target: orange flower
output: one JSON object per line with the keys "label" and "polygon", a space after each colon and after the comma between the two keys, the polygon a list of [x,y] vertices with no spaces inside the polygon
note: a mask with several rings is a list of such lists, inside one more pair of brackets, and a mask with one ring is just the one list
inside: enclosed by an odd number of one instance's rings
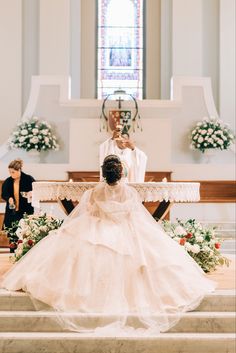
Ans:
{"label": "orange flower", "polygon": [[186,238],[184,237],[185,238],[181,238],[179,242],[180,245],[184,245],[186,242]]}

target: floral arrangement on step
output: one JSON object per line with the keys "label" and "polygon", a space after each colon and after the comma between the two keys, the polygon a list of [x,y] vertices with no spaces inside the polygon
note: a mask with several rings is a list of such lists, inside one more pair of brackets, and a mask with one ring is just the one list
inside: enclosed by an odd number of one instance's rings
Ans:
{"label": "floral arrangement on step", "polygon": [[229,266],[229,260],[220,253],[220,249],[221,243],[220,239],[216,237],[215,232],[216,227],[212,227],[212,228],[204,226],[196,221],[195,219],[190,219],[185,222],[177,219],[176,223],[164,220],[162,223],[163,228],[168,235],[174,240],[179,243],[198,264],[202,268],[204,272],[211,272],[215,270],[218,266],[222,266],[224,265]]}
{"label": "floral arrangement on step", "polygon": [[199,150],[204,153],[208,149],[216,149],[225,150],[229,149],[230,145],[234,143],[235,138],[234,134],[230,128],[228,124],[223,123],[223,121],[214,117],[203,117],[202,121],[198,122],[194,128],[192,129],[190,138],[191,140],[190,148],[193,149]]}
{"label": "floral arrangement on step", "polygon": [[57,137],[53,134],[51,125],[49,123],[34,116],[17,124],[17,126],[10,137],[8,143],[10,148],[18,148],[23,149],[27,151],[34,150],[41,151],[54,150],[58,150],[59,148]]}
{"label": "floral arrangement on step", "polygon": [[30,249],[42,239],[49,234],[50,231],[57,229],[60,227],[63,221],[52,216],[50,216],[45,213],[40,215],[29,215],[25,214],[23,218],[19,221],[13,223],[11,228],[4,228],[9,238],[10,242],[10,249],[15,250],[14,258],[14,262],[18,261],[21,257],[25,255]]}

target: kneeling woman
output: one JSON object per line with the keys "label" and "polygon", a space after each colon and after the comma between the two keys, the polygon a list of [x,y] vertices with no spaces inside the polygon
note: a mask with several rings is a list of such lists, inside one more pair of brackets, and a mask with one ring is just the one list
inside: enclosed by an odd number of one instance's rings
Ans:
{"label": "kneeling woman", "polygon": [[[180,245],[169,237],[156,222],[142,204],[135,189],[122,182],[122,163],[116,155],[110,155],[105,158],[102,168],[104,181],[99,183],[95,188],[84,193],[80,203],[66,220],[60,229],[52,232],[29,251],[5,276],[2,282],[2,287],[12,290],[23,290],[29,293],[32,297],[50,305],[57,311],[59,317],[67,328],[74,330],[95,330],[102,327],[106,329],[125,330],[129,328],[149,329],[156,333],[166,331],[177,322],[183,312],[193,309],[198,306],[205,294],[215,289],[215,284],[206,278],[202,270]],[[88,318],[95,315],[96,319],[85,321],[86,313]]]}

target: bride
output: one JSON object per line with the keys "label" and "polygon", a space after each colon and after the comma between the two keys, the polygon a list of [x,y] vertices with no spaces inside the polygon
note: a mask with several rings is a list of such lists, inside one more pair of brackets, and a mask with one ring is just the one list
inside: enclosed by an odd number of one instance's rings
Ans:
{"label": "bride", "polygon": [[[169,237],[156,222],[142,204],[135,189],[122,182],[122,163],[116,155],[110,155],[105,158],[102,168],[104,181],[99,183],[95,188],[84,193],[80,203],[65,221],[60,229],[53,231],[30,250],[3,278],[1,286],[9,290],[22,290],[29,293],[31,297],[49,305],[55,310],[62,324],[68,329],[78,331],[116,328],[124,330],[130,328],[163,332],[174,326],[184,312],[196,308],[205,295],[215,289],[215,284],[206,278],[202,270],[180,245]],[[93,320],[84,319],[92,316]]]}

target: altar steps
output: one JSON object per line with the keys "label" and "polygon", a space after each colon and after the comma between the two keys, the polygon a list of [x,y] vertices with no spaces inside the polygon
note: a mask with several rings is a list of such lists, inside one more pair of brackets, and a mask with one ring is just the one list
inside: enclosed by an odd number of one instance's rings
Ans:
{"label": "altar steps", "polygon": [[[20,311],[0,311],[0,332],[61,332],[63,331],[57,320],[57,315],[53,312],[36,312],[30,311],[26,312]],[[205,333],[209,332],[220,333],[235,333],[235,314],[232,312],[192,312],[192,313],[184,313],[179,322],[167,332],[184,333]],[[112,320],[112,316],[105,316],[90,314],[92,315],[83,315],[79,314],[75,315],[71,315],[65,312],[61,317],[70,318],[70,317],[83,327],[93,328],[100,319],[108,325]],[[138,319],[134,316],[129,315],[128,322],[130,318],[133,324],[138,328]],[[175,315],[172,316],[177,318]]]}
{"label": "altar steps", "polygon": [[[10,293],[4,290],[0,290],[0,353],[11,353],[235,353],[235,302],[236,298],[233,290],[217,291],[213,294],[206,296],[198,308],[193,312],[185,313],[177,325],[170,330],[169,332],[150,336],[133,333],[129,336],[106,336],[102,334],[63,332],[55,319],[55,312],[49,311],[46,305],[41,306],[42,311],[35,311],[29,296],[21,292],[14,292]],[[77,318],[92,326],[97,318],[93,315],[78,314]]]}
{"label": "altar steps", "polygon": [[0,334],[0,352],[9,353],[235,353],[235,345],[234,347],[235,338],[235,334],[196,334],[166,333],[154,336],[146,337],[139,336],[123,337],[109,337],[95,336],[91,334],[67,333],[26,333],[8,333]]}
{"label": "altar steps", "polygon": [[[196,311],[205,311],[212,312],[210,311],[223,312],[231,312],[235,311],[236,305],[236,297],[235,290],[217,290],[213,293],[206,295],[200,304]],[[31,311],[36,310],[29,295],[25,293],[20,291],[16,292],[10,292],[4,289],[0,289],[0,311],[8,311],[12,310],[17,311]],[[48,308],[47,304],[40,303],[40,310],[47,310]]]}

